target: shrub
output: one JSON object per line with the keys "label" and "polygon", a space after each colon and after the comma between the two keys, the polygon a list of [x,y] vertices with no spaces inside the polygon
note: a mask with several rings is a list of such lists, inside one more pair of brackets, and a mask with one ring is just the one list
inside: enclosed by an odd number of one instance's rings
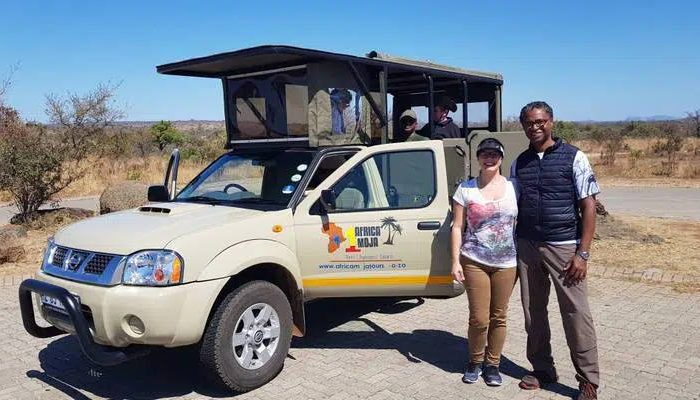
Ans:
{"label": "shrub", "polygon": [[624,148],[624,135],[622,131],[617,131],[609,127],[597,127],[592,130],[591,136],[601,147],[600,155],[602,164],[612,166],[615,162],[617,153]]}
{"label": "shrub", "polygon": [[9,192],[20,212],[18,220],[23,223],[34,217],[40,206],[74,182],[84,176],[94,161],[105,155],[105,146],[101,145],[106,129],[122,116],[121,112],[113,107],[112,103],[115,87],[99,86],[97,89],[83,96],[70,94],[64,98],[53,95],[47,96],[46,111],[52,124],[51,130],[41,125],[23,123],[17,112],[9,107],[3,106],[0,115],[0,187]]}

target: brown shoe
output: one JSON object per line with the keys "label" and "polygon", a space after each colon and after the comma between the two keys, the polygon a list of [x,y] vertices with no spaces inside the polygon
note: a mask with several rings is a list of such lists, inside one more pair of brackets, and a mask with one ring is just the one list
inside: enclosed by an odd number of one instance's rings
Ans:
{"label": "brown shoe", "polygon": [[594,384],[587,382],[580,382],[579,387],[580,392],[576,400],[597,400],[597,388]]}
{"label": "brown shoe", "polygon": [[524,376],[521,380],[519,384],[519,388],[526,390],[533,390],[540,389],[542,385],[551,383],[555,383],[559,380],[555,370],[549,371],[534,371],[531,373]]}

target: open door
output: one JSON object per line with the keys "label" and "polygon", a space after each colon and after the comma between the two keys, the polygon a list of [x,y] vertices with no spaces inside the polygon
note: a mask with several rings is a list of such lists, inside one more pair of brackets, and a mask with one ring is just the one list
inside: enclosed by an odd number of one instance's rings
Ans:
{"label": "open door", "polygon": [[303,270],[305,295],[311,298],[316,297],[430,295],[453,295],[461,293],[452,284],[449,247],[450,231],[449,208],[449,193],[444,170],[443,144],[437,140],[398,144],[373,146],[360,151],[307,195],[297,208],[294,216],[298,255]]}

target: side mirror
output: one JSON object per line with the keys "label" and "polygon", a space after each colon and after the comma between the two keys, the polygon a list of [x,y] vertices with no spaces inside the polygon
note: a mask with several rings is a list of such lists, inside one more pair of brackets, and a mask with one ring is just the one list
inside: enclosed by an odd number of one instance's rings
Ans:
{"label": "side mirror", "polygon": [[168,190],[166,186],[162,185],[152,185],[154,186],[149,186],[148,191],[148,202],[166,202],[170,200]]}
{"label": "side mirror", "polygon": [[331,211],[336,209],[336,195],[334,191],[329,189],[321,191],[320,201],[322,205],[326,211]]}

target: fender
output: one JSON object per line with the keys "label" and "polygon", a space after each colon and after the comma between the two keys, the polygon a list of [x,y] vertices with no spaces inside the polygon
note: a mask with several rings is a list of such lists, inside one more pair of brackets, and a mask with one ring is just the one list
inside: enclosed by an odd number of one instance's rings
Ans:
{"label": "fender", "polygon": [[298,260],[294,252],[285,245],[276,241],[265,239],[256,239],[237,243],[226,249],[213,258],[205,267],[197,280],[201,281],[225,278],[232,276],[249,267],[260,264],[270,263],[280,265],[286,269],[292,274],[299,289],[303,288],[300,269]]}

